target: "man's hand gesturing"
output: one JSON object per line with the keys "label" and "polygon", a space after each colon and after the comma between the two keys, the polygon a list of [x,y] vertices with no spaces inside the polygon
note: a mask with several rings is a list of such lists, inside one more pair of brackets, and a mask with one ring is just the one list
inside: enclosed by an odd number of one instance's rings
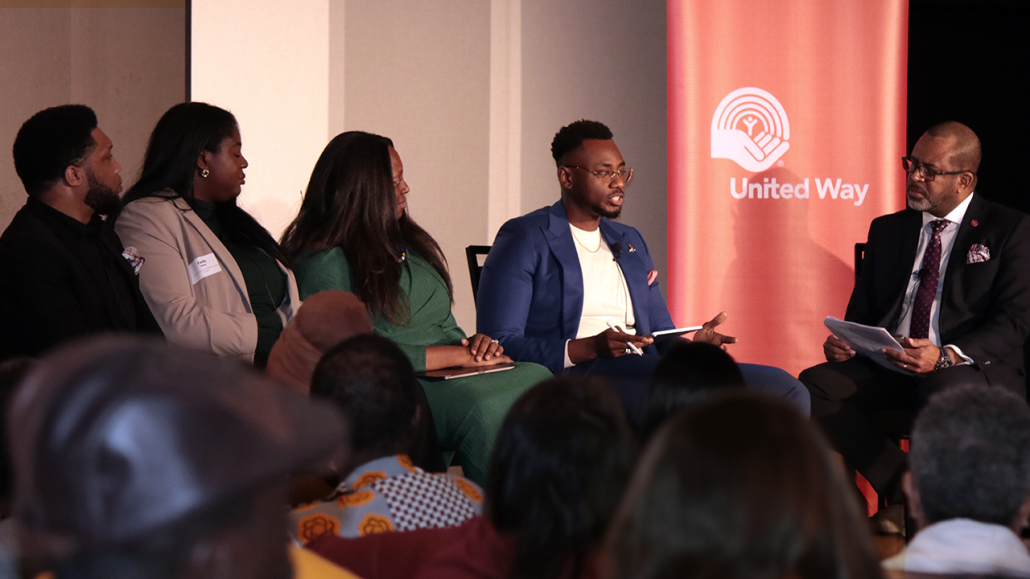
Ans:
{"label": "man's hand gesturing", "polygon": [[694,335],[693,340],[712,344],[720,347],[726,351],[726,344],[737,343],[737,338],[728,336],[715,332],[715,328],[722,323],[728,316],[726,311],[721,312],[710,321],[703,324],[702,329],[697,331]]}

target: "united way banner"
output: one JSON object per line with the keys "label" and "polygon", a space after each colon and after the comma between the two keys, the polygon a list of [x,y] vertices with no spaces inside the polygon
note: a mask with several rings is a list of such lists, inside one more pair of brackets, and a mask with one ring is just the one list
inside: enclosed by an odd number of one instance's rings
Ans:
{"label": "united way banner", "polygon": [[723,310],[730,312],[724,331],[741,339],[730,351],[740,361],[776,365],[794,373],[823,360],[821,346],[828,332],[821,321],[828,315],[842,317],[854,282],[853,261],[854,243],[864,241],[872,218],[904,208],[904,176],[899,158],[905,154],[907,0],[668,0],[669,131],[668,256],[668,302],[678,325],[696,325]]}

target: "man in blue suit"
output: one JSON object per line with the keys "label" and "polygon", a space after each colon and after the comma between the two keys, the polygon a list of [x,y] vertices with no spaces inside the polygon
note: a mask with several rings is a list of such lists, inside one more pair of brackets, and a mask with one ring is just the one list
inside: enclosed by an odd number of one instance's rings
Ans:
{"label": "man in blue suit", "polygon": [[[560,129],[551,145],[562,193],[560,202],[507,222],[499,231],[484,266],[477,295],[478,330],[499,340],[510,358],[542,364],[556,373],[586,373],[604,375],[620,396],[631,418],[639,418],[660,352],[649,333],[675,328],[657,281],[657,272],[644,240],[636,229],[610,220],[618,218],[633,171],[626,164],[607,126],[597,122],[581,120]],[[786,397],[807,415],[810,397],[802,384],[785,372],[774,368],[742,364],[748,386]],[[714,330],[726,317],[725,311],[703,326],[693,338],[721,346],[737,341]]]}

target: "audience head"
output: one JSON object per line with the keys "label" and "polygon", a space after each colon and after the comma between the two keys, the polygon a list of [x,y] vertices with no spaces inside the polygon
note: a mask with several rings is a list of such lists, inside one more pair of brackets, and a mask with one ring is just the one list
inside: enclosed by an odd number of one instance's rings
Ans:
{"label": "audience head", "polygon": [[600,122],[587,120],[579,120],[561,128],[556,134],[552,141],[551,148],[552,156],[559,167],[565,164],[563,159],[570,152],[582,146],[585,140],[613,140],[613,133],[607,126]]}
{"label": "audience head", "polygon": [[826,443],[807,420],[782,402],[744,391],[723,394],[681,411],[659,430],[645,451],[609,533],[608,550],[612,558],[609,577],[645,579],[688,577],[731,579],[774,578],[818,579],[852,579],[881,576],[865,522]]}
{"label": "audience head", "polygon": [[311,378],[315,368],[325,352],[355,335],[371,333],[373,329],[369,321],[366,307],[353,294],[338,290],[326,290],[306,298],[290,324],[286,326],[271,350],[266,372],[291,386],[299,393],[306,395],[310,393]]}
{"label": "audience head", "polygon": [[632,469],[636,454],[635,442],[618,400],[606,386],[596,379],[555,378],[538,384],[520,397],[509,410],[495,442],[485,487],[487,515],[497,530],[517,536],[516,553],[510,578],[558,577],[569,563],[581,572],[588,552],[599,544]]}
{"label": "audience head", "polygon": [[1023,398],[997,387],[957,386],[934,395],[917,417],[912,434],[909,462],[911,472],[905,475],[905,486],[915,518],[923,525],[956,518],[964,518],[1018,529],[1030,515],[1030,409]]}
{"label": "audience head", "polygon": [[386,137],[358,131],[339,134],[325,147],[314,168],[298,214],[283,234],[282,245],[291,259],[296,260],[316,252],[339,247],[346,257],[357,282],[352,290],[373,314],[402,324],[408,313],[408,304],[399,287],[403,259],[408,252],[428,261],[444,280],[449,292],[453,292],[443,253],[436,241],[411,219],[404,207],[408,187],[403,178],[403,167],[392,141]]}
{"label": "audience head", "polygon": [[351,460],[348,471],[364,463],[384,456],[406,454],[411,444],[417,412],[419,384],[410,361],[400,348],[387,338],[367,333],[350,338],[329,351],[317,365],[312,378],[311,397],[332,400],[342,412],[350,425]]}
{"label": "audience head", "polygon": [[108,579],[197,577],[288,578],[292,574],[287,556],[282,482],[288,474],[337,450],[346,433],[342,419],[331,406],[315,403],[288,392],[243,364],[198,353],[168,349],[161,341],[108,337],[68,346],[41,360],[25,377],[12,402],[8,420],[16,479],[14,515],[19,524],[23,550],[54,571],[58,579],[102,576]]}
{"label": "audience head", "polygon": [[731,356],[717,346],[702,342],[679,340],[664,353],[655,370],[645,404],[641,430],[646,441],[666,419],[685,407],[709,398],[714,394],[729,388],[744,388],[744,380],[741,371]]}

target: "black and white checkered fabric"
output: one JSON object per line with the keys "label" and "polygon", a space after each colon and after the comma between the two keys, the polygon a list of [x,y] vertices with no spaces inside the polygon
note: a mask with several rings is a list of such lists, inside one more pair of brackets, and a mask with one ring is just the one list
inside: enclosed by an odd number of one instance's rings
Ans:
{"label": "black and white checkered fabric", "polygon": [[421,528],[439,528],[458,525],[477,514],[480,506],[464,493],[452,479],[445,474],[432,474],[420,472],[401,476],[393,477],[373,483],[372,488],[386,499],[397,531],[406,531]]}

